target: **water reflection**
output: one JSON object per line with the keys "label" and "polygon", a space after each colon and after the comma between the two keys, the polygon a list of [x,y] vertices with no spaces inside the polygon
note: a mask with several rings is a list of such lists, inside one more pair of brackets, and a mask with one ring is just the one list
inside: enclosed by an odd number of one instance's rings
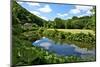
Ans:
{"label": "water reflection", "polygon": [[88,55],[93,56],[95,56],[95,50],[89,50],[86,48],[81,48],[77,46],[74,44],[70,44],[70,45],[67,43],[63,43],[55,42],[47,38],[44,37],[42,38],[41,39],[36,41],[31,44],[35,46],[41,47],[51,52],[53,52],[57,54],[57,55],[66,56],[75,55],[73,56],[78,56],[82,57],[83,56],[88,56],[86,55],[90,56]]}

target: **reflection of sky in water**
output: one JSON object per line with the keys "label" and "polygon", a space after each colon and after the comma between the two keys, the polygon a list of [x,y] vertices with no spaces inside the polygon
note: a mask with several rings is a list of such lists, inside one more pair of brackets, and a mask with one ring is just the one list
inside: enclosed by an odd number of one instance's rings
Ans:
{"label": "reflection of sky in water", "polygon": [[50,49],[48,48],[53,45],[53,42],[47,38],[43,38],[41,39],[34,42],[33,41],[33,45],[42,47],[46,49]]}
{"label": "reflection of sky in water", "polygon": [[47,38],[44,37],[42,38],[41,39],[34,42],[32,44],[35,46],[41,47],[51,52],[53,52],[59,55],[66,56],[73,55],[78,56],[87,55],[91,55],[95,56],[95,51],[93,50],[89,50],[86,48],[81,48],[79,47],[74,44],[72,44],[68,45],[67,43],[65,44],[55,43],[51,40]]}
{"label": "reflection of sky in water", "polygon": [[75,47],[75,51],[79,52],[83,54],[87,53],[90,54],[88,53],[92,54],[90,53],[94,54],[96,52],[93,50],[89,50],[86,48],[81,48],[73,44],[69,46]]}

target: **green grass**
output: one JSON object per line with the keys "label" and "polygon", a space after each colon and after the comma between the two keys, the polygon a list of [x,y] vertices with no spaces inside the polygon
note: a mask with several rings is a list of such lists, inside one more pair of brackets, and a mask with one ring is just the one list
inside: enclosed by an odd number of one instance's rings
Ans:
{"label": "green grass", "polygon": [[[75,34],[78,33],[87,33],[85,34],[90,33],[94,35],[95,35],[95,32],[93,30],[89,30],[79,29],[56,29],[56,30],[66,32],[70,32],[74,34],[75,32]],[[47,29],[49,30],[53,30],[55,29]]]}

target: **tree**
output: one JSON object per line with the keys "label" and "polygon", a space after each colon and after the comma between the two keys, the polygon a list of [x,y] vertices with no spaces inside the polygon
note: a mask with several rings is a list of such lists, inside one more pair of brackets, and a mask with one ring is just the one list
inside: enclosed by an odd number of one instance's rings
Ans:
{"label": "tree", "polygon": [[55,18],[54,21],[56,25],[56,28],[59,28],[64,29],[65,27],[64,20],[63,20],[60,18]]}
{"label": "tree", "polygon": [[77,16],[73,16],[72,19],[78,19],[78,17]]}

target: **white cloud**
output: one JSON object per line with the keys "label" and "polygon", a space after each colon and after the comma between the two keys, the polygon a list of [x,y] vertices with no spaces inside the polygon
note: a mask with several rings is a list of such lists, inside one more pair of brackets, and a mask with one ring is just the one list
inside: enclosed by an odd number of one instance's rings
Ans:
{"label": "white cloud", "polygon": [[22,2],[18,2],[16,3],[23,4],[23,2]]}
{"label": "white cloud", "polygon": [[46,13],[50,13],[52,10],[49,5],[45,5],[44,7],[37,9],[40,11]]}
{"label": "white cloud", "polygon": [[57,15],[60,17],[64,17],[69,15],[67,13],[63,14],[58,13]]}
{"label": "white cloud", "polygon": [[65,19],[72,19],[73,16],[69,16]]}
{"label": "white cloud", "polygon": [[28,5],[33,6],[40,6],[40,4],[38,3],[27,2]]}
{"label": "white cloud", "polygon": [[38,16],[45,20],[48,20],[48,18],[43,16]]}
{"label": "white cloud", "polygon": [[89,9],[86,13],[90,15],[92,14],[92,13]]}
{"label": "white cloud", "polygon": [[75,6],[75,8],[70,10],[69,13],[72,14],[78,14],[82,12],[85,12],[84,16],[85,15],[91,15],[92,14],[90,10],[94,8],[91,6],[81,6],[77,5],[79,6]]}
{"label": "white cloud", "polygon": [[89,16],[92,15],[91,9],[93,9],[93,7],[91,6],[76,6],[76,9],[79,9],[81,11],[85,12],[85,13],[78,16],[79,17],[85,16]]}
{"label": "white cloud", "polygon": [[40,12],[36,11],[30,11],[31,13],[45,20],[48,20],[48,18],[40,15]]}
{"label": "white cloud", "polygon": [[76,17],[78,17],[89,16],[92,14],[86,13],[84,14],[82,14]]}
{"label": "white cloud", "polygon": [[80,10],[78,9],[72,9],[68,12],[71,14],[76,14],[80,13]]}
{"label": "white cloud", "polygon": [[76,17],[82,17],[86,15],[87,14],[82,14],[78,16]]}
{"label": "white cloud", "polygon": [[76,9],[84,11],[86,11],[90,10],[94,7],[91,6],[76,6]]}
{"label": "white cloud", "polygon": [[40,16],[40,12],[36,11],[29,11],[32,13],[38,16],[39,14]]}

